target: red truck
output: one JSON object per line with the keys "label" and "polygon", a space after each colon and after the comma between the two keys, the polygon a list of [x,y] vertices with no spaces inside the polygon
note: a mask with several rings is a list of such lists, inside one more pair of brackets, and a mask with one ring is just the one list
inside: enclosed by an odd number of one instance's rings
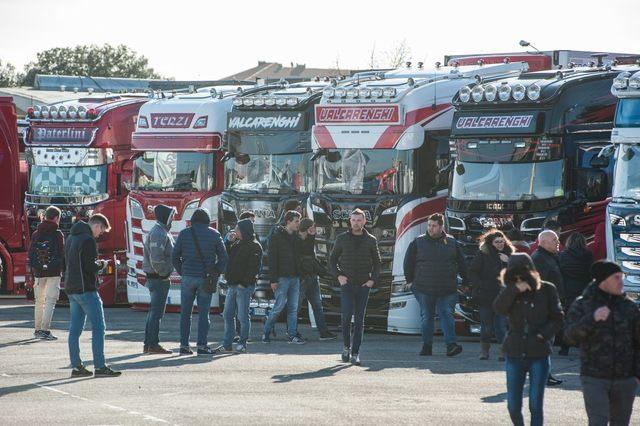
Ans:
{"label": "red truck", "polygon": [[12,97],[0,97],[0,195],[0,248],[0,294],[25,294],[27,248],[29,242],[26,219],[23,213],[24,175],[27,170],[21,167],[20,156],[20,147],[18,138],[16,109]]}
{"label": "red truck", "polygon": [[123,96],[106,94],[89,96],[48,106],[37,105],[28,110],[29,127],[25,135],[26,157],[29,168],[29,181],[25,199],[25,209],[31,234],[39,222],[39,213],[49,205],[57,205],[62,211],[60,226],[63,233],[67,234],[75,220],[88,218],[92,213],[103,213],[109,220],[113,229],[98,240],[99,257],[110,261],[109,265],[99,277],[99,293],[105,305],[127,304],[126,281],[126,247],[125,230],[127,193],[133,167],[131,137],[141,105],[149,99],[145,96]]}

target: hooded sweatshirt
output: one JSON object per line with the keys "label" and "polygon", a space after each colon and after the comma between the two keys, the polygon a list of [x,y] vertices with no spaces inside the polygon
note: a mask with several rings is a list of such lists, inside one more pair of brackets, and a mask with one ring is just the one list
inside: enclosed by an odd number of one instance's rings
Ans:
{"label": "hooded sweatshirt", "polygon": [[168,278],[173,270],[172,259],[171,260],[174,242],[172,237],[169,232],[173,218],[175,213],[175,209],[162,205],[157,205],[154,209],[157,222],[146,237],[144,245],[143,270],[148,278],[163,279]]}
{"label": "hooded sweatshirt", "polygon": [[255,284],[262,262],[262,247],[255,237],[253,224],[249,219],[245,219],[238,222],[238,227],[241,235],[241,239],[236,240],[231,246],[229,254],[229,260],[225,274],[228,285],[239,285],[247,287]]}
{"label": "hooded sweatshirt", "polygon": [[[64,237],[57,223],[47,219],[38,224],[36,231],[31,235],[31,246],[29,252],[29,261],[36,278],[47,277],[59,277],[64,269]],[[42,238],[53,240],[56,246],[52,249],[57,259],[52,259],[47,270],[39,270],[33,266],[37,264],[36,259],[37,253],[34,244]]]}
{"label": "hooded sweatshirt", "polygon": [[92,234],[91,227],[85,221],[77,221],[71,228],[70,233],[65,245],[65,261],[66,265],[65,276],[65,292],[69,294],[73,294],[97,291],[96,276],[97,272],[101,269],[102,265],[98,260],[97,244]]}

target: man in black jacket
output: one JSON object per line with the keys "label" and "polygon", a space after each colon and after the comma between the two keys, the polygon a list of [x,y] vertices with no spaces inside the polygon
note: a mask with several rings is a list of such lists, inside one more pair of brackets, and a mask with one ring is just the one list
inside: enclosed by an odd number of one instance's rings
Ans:
{"label": "man in black jacket", "polygon": [[[380,271],[380,256],[377,239],[365,229],[366,219],[363,211],[355,208],[350,217],[350,230],[341,234],[337,237],[329,259],[330,272],[336,277],[341,287],[341,305],[342,327],[344,348],[342,354],[342,362],[351,362],[355,365],[361,365],[359,352],[363,336],[365,314],[370,290],[379,279]],[[351,328],[351,320],[354,316],[354,329],[352,335]]]}
{"label": "man in black jacket", "polygon": [[420,306],[423,345],[420,355],[427,356],[432,355],[432,344],[434,329],[434,316],[437,309],[446,344],[447,356],[455,356],[462,352],[462,346],[457,344],[455,329],[454,309],[458,301],[457,286],[457,276],[460,275],[465,283],[467,282],[467,267],[462,250],[454,238],[444,233],[444,217],[437,213],[429,217],[427,223],[427,234],[420,235],[410,244],[405,255],[404,264],[404,272],[406,280]]}
{"label": "man in black jacket", "polygon": [[299,212],[292,210],[284,215],[285,225],[276,228],[268,243],[268,258],[271,287],[275,294],[275,304],[266,321],[262,338],[263,343],[270,343],[269,337],[276,320],[282,311],[287,307],[287,332],[289,343],[304,344],[304,339],[297,333],[297,313],[300,295],[299,262],[297,250],[297,233],[299,228],[301,216]]}
{"label": "man in black jacket", "polygon": [[97,273],[106,267],[107,262],[98,258],[96,239],[106,232],[110,232],[110,225],[108,220],[103,214],[94,214],[88,222],[78,221],[72,227],[65,245],[65,259],[66,263],[65,280],[65,291],[68,296],[70,304],[69,352],[72,368],[72,377],[87,377],[93,374],[83,366],[80,356],[79,337],[83,330],[87,316],[92,325],[92,343],[94,371],[94,377],[116,377],[122,373],[113,370],[105,364],[104,348],[105,322],[102,301],[97,291]]}
{"label": "man in black jacket", "polygon": [[614,263],[606,261],[597,261],[591,269],[594,280],[581,296],[570,306],[564,335],[568,342],[581,344],[581,377],[584,401],[590,425],[629,425],[637,387],[640,382],[640,309],[624,292],[623,274],[619,266]]}
{"label": "man in black jacket", "polygon": [[[539,233],[538,240],[538,245],[531,257],[537,270],[540,275],[541,280],[553,283],[558,292],[561,302],[564,302],[564,284],[559,262],[558,253],[560,249],[560,244],[558,235],[554,230],[547,229]],[[547,385],[552,386],[560,385],[563,382],[549,374]],[[557,336],[557,340],[561,340],[561,333]]]}

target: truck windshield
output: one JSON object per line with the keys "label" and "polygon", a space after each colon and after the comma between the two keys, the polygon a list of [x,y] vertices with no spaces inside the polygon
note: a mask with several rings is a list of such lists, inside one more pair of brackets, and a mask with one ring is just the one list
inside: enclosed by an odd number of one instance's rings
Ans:
{"label": "truck windshield", "polygon": [[640,127],[640,98],[624,98],[619,100],[615,117],[615,127],[619,127],[623,128],[630,127]]}
{"label": "truck windshield", "polygon": [[296,153],[294,154],[237,154],[225,163],[225,184],[227,189],[239,192],[262,193],[290,193],[307,192],[309,187],[310,173],[310,161],[311,153]]}
{"label": "truck windshield", "polygon": [[213,189],[215,181],[214,164],[214,153],[184,152],[156,152],[148,151],[134,161],[133,180],[133,189],[149,191],[173,191],[177,192],[198,191],[207,191]]}
{"label": "truck windshield", "polygon": [[343,149],[341,150],[329,151],[320,156],[314,161],[313,184],[313,190],[324,193],[369,194],[409,194],[413,188],[413,151],[409,150],[377,149]]}
{"label": "truck windshield", "polygon": [[31,167],[29,181],[29,194],[49,196],[81,196],[98,195],[107,193],[107,165],[79,167],[69,167],[43,166],[33,165]]}
{"label": "truck windshield", "polygon": [[630,198],[636,200],[640,199],[640,145],[621,145],[616,151],[616,157],[613,193],[613,198]]}
{"label": "truck windshield", "polygon": [[543,162],[511,163],[479,163],[456,161],[451,186],[450,196],[455,199],[466,200],[521,200],[544,199],[563,196],[563,160]]}

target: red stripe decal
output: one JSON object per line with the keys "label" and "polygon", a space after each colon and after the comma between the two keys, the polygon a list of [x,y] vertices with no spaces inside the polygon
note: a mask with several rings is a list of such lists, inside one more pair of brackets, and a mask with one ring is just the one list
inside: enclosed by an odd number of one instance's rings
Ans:
{"label": "red stripe decal", "polygon": [[329,149],[336,148],[336,144],[327,128],[324,126],[319,125],[315,125],[313,128],[313,134],[316,140],[319,147],[322,148]]}
{"label": "red stripe decal", "polygon": [[427,201],[418,205],[408,212],[402,219],[399,226],[396,239],[398,239],[410,228],[427,220],[428,216],[434,213],[440,213],[444,211],[446,203],[446,196],[441,196]]}

